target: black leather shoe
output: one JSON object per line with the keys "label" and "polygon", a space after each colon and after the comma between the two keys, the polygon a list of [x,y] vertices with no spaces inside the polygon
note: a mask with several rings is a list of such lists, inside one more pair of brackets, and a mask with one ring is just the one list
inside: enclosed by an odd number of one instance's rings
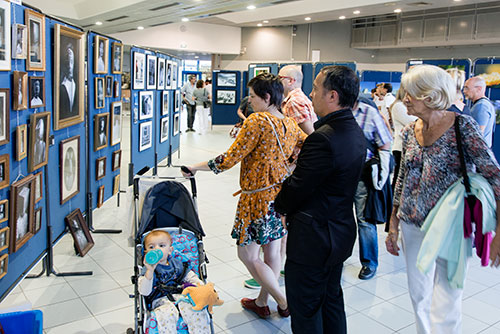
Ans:
{"label": "black leather shoe", "polygon": [[376,269],[370,269],[369,267],[365,266],[363,266],[359,273],[358,278],[362,280],[366,280],[370,279],[374,277],[376,272]]}

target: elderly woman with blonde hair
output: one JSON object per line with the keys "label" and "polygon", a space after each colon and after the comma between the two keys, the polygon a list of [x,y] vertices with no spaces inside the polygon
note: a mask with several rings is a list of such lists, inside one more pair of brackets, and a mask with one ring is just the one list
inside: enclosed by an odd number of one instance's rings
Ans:
{"label": "elderly woman with blonde hair", "polygon": [[466,76],[465,71],[457,68],[450,68],[445,71],[451,76],[456,88],[457,96],[451,107],[446,110],[451,111],[461,114],[471,115],[470,109],[463,101],[463,96],[462,92],[464,85]]}
{"label": "elderly woman with blonde hair", "polygon": [[[490,245],[490,258],[493,266],[498,267],[500,260],[500,201],[500,168],[482,136],[477,124],[471,117],[447,111],[456,99],[457,88],[450,75],[436,66],[423,65],[412,68],[402,76],[402,85],[406,93],[403,100],[410,115],[418,116],[418,120],[406,126],[402,132],[403,141],[401,166],[396,185],[389,231],[386,241],[387,250],[394,255],[399,254],[398,239],[399,230],[401,226],[403,249],[406,262],[409,292],[416,318],[417,333],[461,333],[461,302],[468,260],[472,254],[472,242],[464,238],[463,227],[464,219],[462,175],[456,134],[460,134],[466,169],[471,180],[482,179],[484,191],[490,190],[489,202],[482,202],[483,206],[491,208],[489,223],[496,234]],[[462,192],[453,205],[444,208],[448,214],[435,219],[435,208],[442,209],[442,197],[446,199],[451,188],[458,189]],[[475,168],[477,174],[470,173]],[[495,203],[497,209],[495,220]],[[451,260],[457,258],[457,263]],[[463,271],[457,272],[458,267]]]}

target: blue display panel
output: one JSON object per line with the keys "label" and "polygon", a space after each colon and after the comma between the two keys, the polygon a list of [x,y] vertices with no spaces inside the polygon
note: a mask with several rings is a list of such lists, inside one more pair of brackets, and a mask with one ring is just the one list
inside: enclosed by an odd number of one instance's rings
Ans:
{"label": "blue display panel", "polygon": [[350,68],[354,71],[356,71],[356,63],[354,62],[319,62],[314,64],[314,78],[317,76],[323,67],[335,65],[342,66],[346,66]]}
{"label": "blue display panel", "polygon": [[241,91],[241,72],[237,71],[213,71],[212,76],[212,120],[213,124],[234,124],[238,122],[239,118],[237,114],[237,110],[241,101],[240,97]]}
{"label": "blue display panel", "polygon": [[383,71],[363,71],[361,74],[360,91],[369,94],[373,88],[375,88],[377,83],[391,83],[393,87],[393,95],[399,88],[402,74],[401,72]]}

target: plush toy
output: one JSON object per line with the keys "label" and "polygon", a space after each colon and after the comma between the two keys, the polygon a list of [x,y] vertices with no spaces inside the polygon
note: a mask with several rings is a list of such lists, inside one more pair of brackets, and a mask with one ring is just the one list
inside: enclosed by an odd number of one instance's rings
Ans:
{"label": "plush toy", "polygon": [[217,293],[214,288],[214,283],[208,283],[205,285],[200,285],[196,287],[188,287],[183,290],[182,294],[192,301],[193,309],[197,311],[201,311],[205,306],[208,306],[208,310],[212,315],[212,309],[214,305],[218,306],[223,305],[224,301],[220,299]]}

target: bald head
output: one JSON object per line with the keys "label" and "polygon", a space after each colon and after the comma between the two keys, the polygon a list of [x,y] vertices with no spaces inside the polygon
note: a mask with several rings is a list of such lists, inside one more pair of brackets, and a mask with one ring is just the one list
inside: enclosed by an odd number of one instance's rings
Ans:
{"label": "bald head", "polygon": [[289,92],[296,88],[301,88],[302,86],[303,76],[302,71],[300,65],[287,65],[282,68],[279,72],[279,76],[284,87],[284,95],[287,96]]}
{"label": "bald head", "polygon": [[464,87],[464,93],[467,98],[474,102],[485,96],[486,86],[485,80],[481,77],[477,76],[469,79],[465,82]]}

